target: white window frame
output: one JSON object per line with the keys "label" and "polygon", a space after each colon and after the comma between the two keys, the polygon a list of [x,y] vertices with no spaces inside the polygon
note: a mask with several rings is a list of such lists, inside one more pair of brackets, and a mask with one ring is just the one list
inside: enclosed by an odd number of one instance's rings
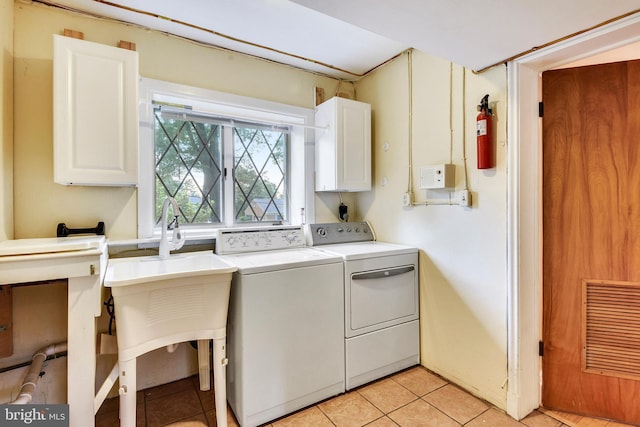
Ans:
{"label": "white window frame", "polygon": [[[153,101],[175,102],[175,99],[183,99],[189,105],[200,111],[216,115],[231,116],[250,121],[287,124],[291,126],[288,163],[289,177],[288,201],[289,205],[289,217],[288,224],[299,225],[314,217],[314,189],[313,185],[314,157],[314,132],[313,128],[314,110],[290,105],[147,78],[141,78],[139,87],[140,95],[139,169],[138,202],[138,239],[151,239],[160,237],[160,228],[155,225],[155,169]],[[241,224],[233,224],[233,206],[225,206],[223,224],[203,225],[189,228],[186,233],[187,239],[191,238],[216,237],[218,228],[241,227]],[[226,192],[234,189],[230,170],[224,184]],[[225,152],[225,164],[233,153]]]}

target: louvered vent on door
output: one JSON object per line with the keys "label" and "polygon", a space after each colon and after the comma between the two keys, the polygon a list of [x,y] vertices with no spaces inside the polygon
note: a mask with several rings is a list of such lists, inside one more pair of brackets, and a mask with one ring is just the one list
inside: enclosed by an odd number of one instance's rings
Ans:
{"label": "louvered vent on door", "polygon": [[640,283],[633,282],[590,281],[584,280],[583,285],[583,367],[586,372],[618,377],[640,379]]}

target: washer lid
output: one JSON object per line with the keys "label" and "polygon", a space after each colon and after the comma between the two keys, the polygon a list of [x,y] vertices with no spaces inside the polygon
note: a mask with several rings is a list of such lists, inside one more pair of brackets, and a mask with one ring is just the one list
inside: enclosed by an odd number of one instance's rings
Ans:
{"label": "washer lid", "polygon": [[227,262],[236,266],[240,274],[252,274],[321,265],[333,263],[341,263],[342,259],[339,255],[319,251],[309,248],[297,248],[268,251],[238,253],[218,256]]}
{"label": "washer lid", "polygon": [[335,254],[340,256],[345,260],[352,260],[393,255],[410,254],[418,252],[418,249],[414,247],[390,243],[374,241],[368,242],[349,243],[341,244],[316,246],[315,249],[329,253]]}

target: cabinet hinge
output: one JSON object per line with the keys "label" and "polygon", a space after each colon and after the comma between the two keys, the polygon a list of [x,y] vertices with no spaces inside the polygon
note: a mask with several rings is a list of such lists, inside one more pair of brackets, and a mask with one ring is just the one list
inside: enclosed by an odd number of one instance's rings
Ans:
{"label": "cabinet hinge", "polygon": [[542,118],[544,114],[544,104],[543,102],[539,102],[539,117]]}
{"label": "cabinet hinge", "polygon": [[544,356],[544,345],[543,341],[539,341],[539,356],[542,357]]}

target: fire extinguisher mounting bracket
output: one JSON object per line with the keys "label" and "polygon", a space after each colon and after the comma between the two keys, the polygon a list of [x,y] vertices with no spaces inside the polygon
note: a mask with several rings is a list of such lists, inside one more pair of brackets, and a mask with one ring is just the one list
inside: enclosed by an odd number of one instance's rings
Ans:
{"label": "fire extinguisher mounting bracket", "polygon": [[488,97],[489,99],[489,94],[486,94],[482,99],[480,104],[477,105],[477,111],[481,112],[484,108],[484,110],[488,115],[492,115],[492,110],[489,106]]}

